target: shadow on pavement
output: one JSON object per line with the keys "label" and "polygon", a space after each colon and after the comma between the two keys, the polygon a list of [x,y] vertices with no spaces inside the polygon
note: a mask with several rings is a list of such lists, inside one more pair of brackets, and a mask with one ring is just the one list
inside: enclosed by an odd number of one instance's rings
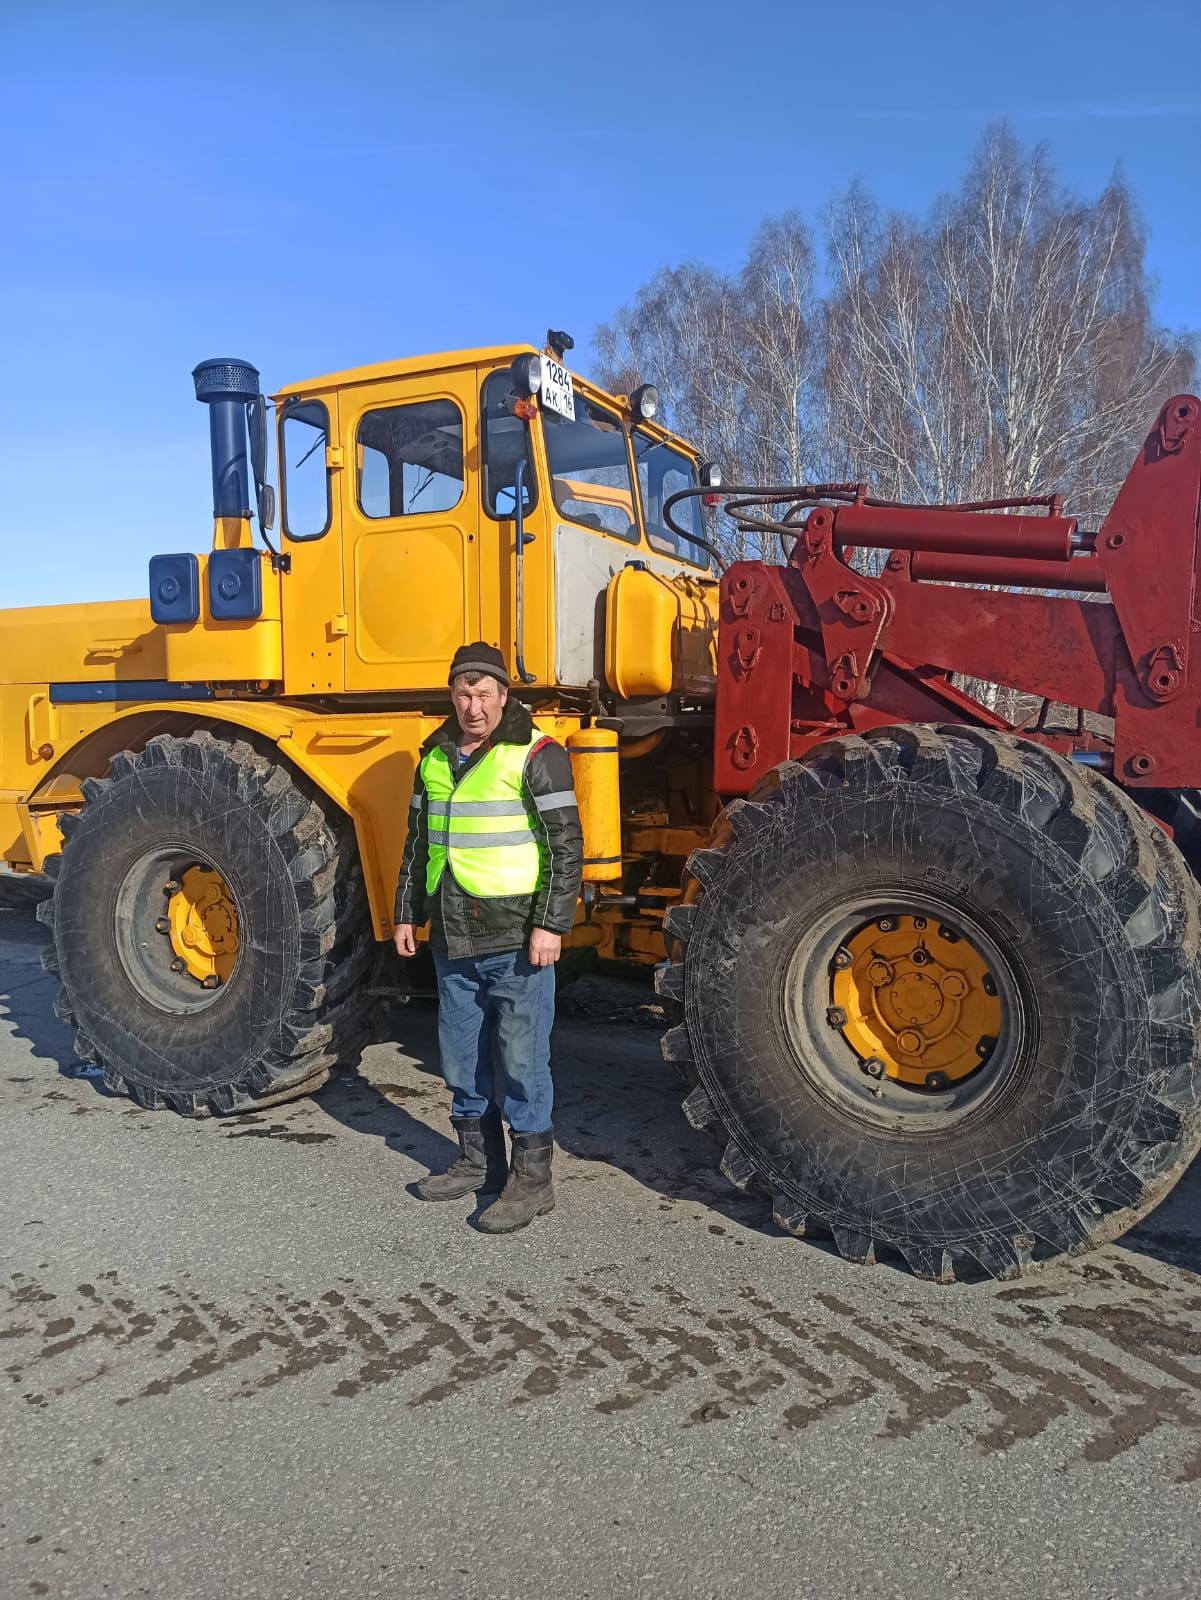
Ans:
{"label": "shadow on pavement", "polygon": [[1201,1274],[1201,1156],[1191,1166],[1163,1202],[1118,1241],[1122,1247],[1170,1266]]}
{"label": "shadow on pavement", "polygon": [[[576,1183],[597,1181],[605,1168],[617,1168],[659,1196],[662,1208],[690,1200],[748,1227],[768,1222],[770,1209],[763,1197],[740,1195],[717,1170],[720,1151],[710,1138],[691,1129],[679,1107],[685,1091],[659,1054],[659,1027],[642,1025],[643,1015],[653,1016],[653,996],[646,982],[597,980],[586,1003],[561,1004],[552,1045],[555,1086],[555,1132],[557,1148],[575,1160],[571,1167],[560,1163],[559,1175]],[[436,1007],[414,1002],[393,1008],[386,1027],[404,1059],[390,1072],[387,1043],[370,1051],[359,1073],[339,1072],[314,1097],[320,1111],[358,1133],[376,1136],[434,1171],[443,1170],[458,1152],[449,1125],[449,1095],[437,1069]],[[614,1020],[599,1013],[606,1004]]]}
{"label": "shadow on pavement", "polygon": [[0,903],[0,1017],[12,1023],[16,1037],[30,1043],[34,1059],[53,1065],[60,1075],[72,1078],[87,1077],[95,1089],[107,1095],[99,1075],[79,1062],[73,1048],[74,1031],[53,1010],[57,982],[42,970],[41,954],[47,943],[45,930],[35,920],[33,907]]}
{"label": "shadow on pavement", "polygon": [[[598,1181],[604,1168],[616,1168],[658,1195],[665,1211],[679,1201],[699,1204],[742,1226],[773,1228],[766,1199],[734,1190],[717,1168],[721,1151],[711,1138],[690,1128],[679,1109],[685,1090],[659,1055],[660,1014],[648,984],[636,978],[589,978],[567,988],[561,996],[553,1047],[556,1090],[555,1141],[575,1162],[561,1173],[575,1182]],[[457,1152],[448,1121],[449,1097],[437,1069],[436,1008],[427,1001],[392,1007],[382,1020],[381,1039],[359,1069],[348,1062],[312,1100],[321,1113],[356,1133],[372,1136],[431,1171],[444,1170]],[[39,966],[44,936],[29,907],[0,907],[3,967],[0,971],[0,1013],[31,1046],[33,1057],[71,1078],[86,1075],[74,1055],[72,1030],[53,1013],[55,983]],[[1122,1248],[1177,1268],[1201,1274],[1201,1164],[1197,1160],[1160,1206],[1121,1239]],[[277,1118],[293,1109],[285,1105],[222,1120],[216,1126],[242,1130],[265,1117]],[[92,1091],[111,1099],[98,1076],[87,1074]],[[390,1049],[397,1051],[395,1070],[390,1070]]]}

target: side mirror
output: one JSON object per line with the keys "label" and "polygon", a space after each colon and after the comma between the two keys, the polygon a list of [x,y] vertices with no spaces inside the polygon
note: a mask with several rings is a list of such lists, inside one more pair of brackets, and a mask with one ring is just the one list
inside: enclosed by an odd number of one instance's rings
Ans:
{"label": "side mirror", "polygon": [[276,498],[274,486],[270,484],[262,484],[258,491],[259,521],[260,531],[271,531],[274,527],[276,511]]}
{"label": "side mirror", "polygon": [[699,470],[699,482],[702,487],[716,489],[720,488],[722,483],[722,472],[718,463],[710,459],[701,463]]}

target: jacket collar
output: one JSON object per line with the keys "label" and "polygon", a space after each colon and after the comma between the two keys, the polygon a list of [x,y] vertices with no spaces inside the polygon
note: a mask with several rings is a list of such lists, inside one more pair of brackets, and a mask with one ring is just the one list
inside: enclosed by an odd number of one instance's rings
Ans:
{"label": "jacket collar", "polygon": [[[481,749],[479,754],[494,744],[507,743],[524,745],[531,739],[533,732],[532,718],[528,708],[510,694],[499,724],[488,742]],[[437,747],[442,747],[449,755],[457,749],[462,730],[453,712],[421,745],[422,756]]]}

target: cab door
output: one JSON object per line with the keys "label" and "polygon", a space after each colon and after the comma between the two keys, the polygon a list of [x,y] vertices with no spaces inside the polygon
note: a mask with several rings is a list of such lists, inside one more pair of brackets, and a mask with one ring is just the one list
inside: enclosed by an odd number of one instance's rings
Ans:
{"label": "cab door", "polygon": [[454,649],[480,635],[478,432],[474,368],[457,372],[397,378],[342,391],[340,406],[345,459],[344,564],[347,622],[345,682],[350,693],[443,687]]}

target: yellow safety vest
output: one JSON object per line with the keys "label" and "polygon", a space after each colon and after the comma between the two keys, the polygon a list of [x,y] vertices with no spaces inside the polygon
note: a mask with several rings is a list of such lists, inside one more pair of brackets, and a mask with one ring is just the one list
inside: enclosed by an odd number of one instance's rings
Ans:
{"label": "yellow safety vest", "polygon": [[522,779],[528,755],[546,736],[536,731],[526,744],[500,743],[494,745],[456,782],[451,760],[443,746],[434,747],[421,761],[419,769],[425,789],[428,829],[427,893],[434,894],[448,864],[457,883],[471,896],[482,897],[530,895],[538,888],[542,870],[542,853],[534,827],[534,818],[524,794]]}

